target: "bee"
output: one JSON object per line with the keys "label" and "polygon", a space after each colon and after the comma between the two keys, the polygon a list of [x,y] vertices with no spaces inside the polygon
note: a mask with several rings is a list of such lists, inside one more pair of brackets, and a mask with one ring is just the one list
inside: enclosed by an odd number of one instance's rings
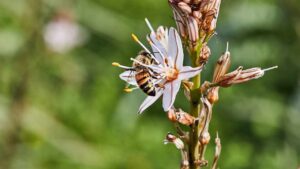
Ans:
{"label": "bee", "polygon": [[[146,94],[150,96],[155,96],[156,94],[155,88],[155,84],[153,83],[153,79],[156,79],[155,74],[156,76],[156,72],[155,72],[150,68],[144,66],[134,61],[132,66],[135,72],[135,79],[140,89]],[[157,64],[155,60],[151,57],[151,54],[143,50],[139,52],[135,59],[140,62],[146,65],[152,65]]]}

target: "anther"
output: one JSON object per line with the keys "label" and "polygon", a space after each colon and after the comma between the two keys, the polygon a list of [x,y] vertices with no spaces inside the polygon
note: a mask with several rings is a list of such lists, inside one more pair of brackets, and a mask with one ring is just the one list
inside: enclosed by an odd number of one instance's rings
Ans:
{"label": "anther", "polygon": [[112,66],[115,66],[120,67],[120,64],[116,62],[114,62],[113,61]]}
{"label": "anther", "polygon": [[134,41],[139,42],[139,40],[136,35],[132,33],[131,36]]}
{"label": "anther", "polygon": [[138,88],[137,87],[135,88],[127,88],[127,87],[123,89],[125,91],[123,92],[130,93],[134,90]]}

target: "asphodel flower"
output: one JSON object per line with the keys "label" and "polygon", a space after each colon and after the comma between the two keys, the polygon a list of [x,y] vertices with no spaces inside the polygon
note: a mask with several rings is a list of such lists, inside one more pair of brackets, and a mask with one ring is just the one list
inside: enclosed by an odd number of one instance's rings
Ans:
{"label": "asphodel flower", "polygon": [[[188,79],[200,73],[202,69],[202,66],[193,68],[189,66],[183,66],[183,61],[184,57],[181,39],[176,30],[177,29],[172,28],[168,29],[161,26],[155,32],[147,19],[146,20],[147,24],[152,32],[147,36],[147,39],[150,44],[152,48],[152,53],[133,33],[132,36],[133,40],[140,44],[143,49],[150,54],[157,63],[152,65],[147,65],[133,58],[131,58],[132,61],[138,63],[146,68],[153,70],[157,74],[153,78],[154,83],[156,92],[156,96],[148,96],[141,105],[138,112],[141,113],[151,105],[162,96],[163,107],[164,111],[168,111],[173,105],[177,94],[179,90],[182,80]],[[133,89],[138,88],[135,78],[135,72],[133,67],[129,67],[123,66],[117,63],[113,63],[114,66],[118,66],[127,70],[121,74],[120,78],[125,81],[131,85],[137,86]],[[132,89],[127,89],[127,91],[131,91]]]}

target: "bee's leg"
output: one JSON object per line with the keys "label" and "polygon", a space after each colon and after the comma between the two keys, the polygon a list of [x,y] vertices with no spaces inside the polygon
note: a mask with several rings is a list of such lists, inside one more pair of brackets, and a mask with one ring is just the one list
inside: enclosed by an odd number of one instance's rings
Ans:
{"label": "bee's leg", "polygon": [[156,86],[154,87],[158,87],[164,89],[165,88],[164,84],[165,86],[165,83],[159,83],[154,85]]}

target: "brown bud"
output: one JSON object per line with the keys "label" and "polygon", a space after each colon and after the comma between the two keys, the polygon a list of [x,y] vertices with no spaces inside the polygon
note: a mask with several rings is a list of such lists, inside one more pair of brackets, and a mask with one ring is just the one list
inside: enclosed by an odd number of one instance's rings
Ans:
{"label": "brown bud", "polygon": [[236,70],[227,74],[223,75],[225,76],[220,77],[218,84],[223,87],[227,87],[233,84],[237,84],[246,82],[250,80],[256,79],[261,77],[264,75],[265,71],[271,70],[277,68],[277,66],[276,66],[265,69],[262,70],[262,69],[258,67],[244,70],[242,70],[242,67],[240,67]]}
{"label": "brown bud", "polygon": [[164,139],[164,144],[173,143],[176,147],[178,149],[182,150],[184,148],[184,144],[182,140],[178,138],[174,135],[172,133],[168,133],[166,136],[165,141]]}
{"label": "brown bud", "polygon": [[210,134],[206,131],[204,131],[200,137],[199,140],[202,145],[205,145],[209,143],[210,139]]}
{"label": "brown bud", "polygon": [[169,120],[173,122],[177,122],[181,124],[189,126],[190,125],[194,123],[195,121],[195,117],[194,117],[180,109],[177,112],[175,109],[171,108],[168,112],[168,116]]}
{"label": "brown bud", "polygon": [[187,23],[187,31],[189,36],[189,40],[192,42],[194,42],[198,41],[199,37],[199,29],[198,24],[195,18],[191,16],[189,18],[188,16]]}
{"label": "brown bud", "polygon": [[219,99],[219,93],[218,95],[219,91],[219,87],[214,87],[210,89],[207,94],[207,98],[211,104],[215,104]]}
{"label": "brown bud", "polygon": [[187,3],[187,4],[191,2],[191,0],[181,0],[186,3]]}
{"label": "brown bud", "polygon": [[220,77],[217,82],[220,86],[225,87],[227,87],[233,84],[233,81],[238,78],[239,78],[240,73],[241,74],[243,67],[241,66],[239,67],[235,70]]}
{"label": "brown bud", "polygon": [[192,11],[191,7],[187,4],[183,2],[179,2],[178,5],[178,6],[184,13],[188,14],[192,13]]}
{"label": "brown bud", "polygon": [[227,42],[227,47],[226,51],[218,60],[214,70],[213,81],[213,82],[217,82],[221,76],[225,75],[228,70],[230,66],[230,52],[228,50],[228,44]]}
{"label": "brown bud", "polygon": [[208,47],[206,43],[204,44],[202,45],[204,46],[202,46],[199,59],[200,65],[205,64],[208,60],[211,54],[210,48]]}
{"label": "brown bud", "polygon": [[193,124],[194,124],[195,120],[195,119],[196,118],[191,115],[185,112],[180,109],[178,110],[180,111],[176,112],[176,118],[178,122],[184,125],[189,126]]}
{"label": "brown bud", "polygon": [[200,9],[201,13],[205,16],[202,17],[202,24],[201,29],[205,31],[206,32],[211,33],[209,34],[213,33],[216,28],[216,25],[219,12],[221,1],[222,0],[204,0],[201,2]]}
{"label": "brown bud", "polygon": [[200,19],[202,15],[200,11],[193,11],[193,16],[196,18]]}

